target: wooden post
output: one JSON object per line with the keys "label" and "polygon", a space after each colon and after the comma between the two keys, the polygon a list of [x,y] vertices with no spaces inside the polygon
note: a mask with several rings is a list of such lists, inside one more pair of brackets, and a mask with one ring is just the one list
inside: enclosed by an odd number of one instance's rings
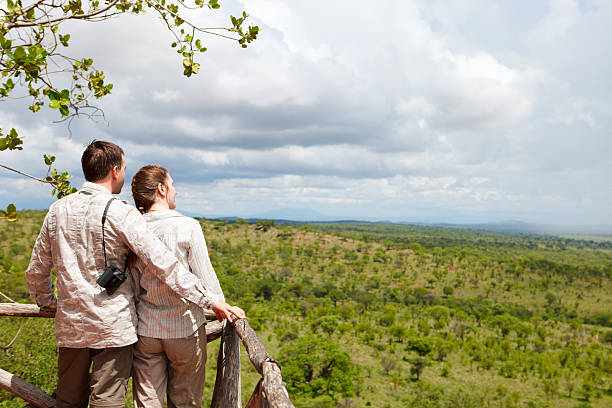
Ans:
{"label": "wooden post", "polygon": [[250,359],[255,368],[263,377],[261,388],[262,394],[262,407],[268,406],[275,408],[295,408],[289,398],[288,393],[282,380],[280,366],[273,360],[269,356],[257,336],[254,330],[251,328],[246,319],[240,319],[233,322],[236,331],[246,348]]}
{"label": "wooden post", "polygon": [[263,373],[264,371],[262,386],[262,393],[264,397],[264,401],[268,402],[269,406],[276,408],[295,408],[291,401],[290,401],[288,393],[282,380],[280,366],[274,361],[267,361],[263,363]]}
{"label": "wooden post", "polygon": [[[33,304],[5,303],[0,303],[0,316],[9,316],[32,317],[55,318],[55,309],[40,309],[37,305]],[[205,310],[204,314],[208,321],[216,321],[217,319],[215,313],[209,310]]]}
{"label": "wooden post", "polygon": [[39,408],[52,408],[56,406],[56,401],[39,388],[0,368],[0,387],[8,391]]}
{"label": "wooden post", "polygon": [[239,339],[233,327],[229,322],[225,321],[221,343],[218,357],[216,378],[212,401],[211,408],[241,408],[241,392],[240,369],[240,348]]}
{"label": "wooden post", "polygon": [[258,338],[254,330],[251,328],[246,319],[240,319],[233,322],[235,328],[238,335],[244,344],[250,359],[256,370],[263,376],[263,362],[268,360],[270,358],[268,354]]}
{"label": "wooden post", "polygon": [[5,303],[0,303],[0,316],[11,316],[32,317],[36,317],[55,318],[55,309],[40,309],[37,305],[31,304]]}
{"label": "wooden post", "polygon": [[[40,309],[37,305],[31,304],[5,303],[0,303],[0,316],[29,317],[55,318],[55,310],[51,309]],[[210,342],[220,337],[223,330],[223,323],[218,322],[214,313],[210,311],[206,311],[205,314],[207,320],[213,320],[206,325],[207,342]]]}
{"label": "wooden post", "polygon": [[262,379],[260,378],[245,408],[263,408],[263,400],[261,388]]}
{"label": "wooden post", "polygon": [[223,324],[222,322],[214,321],[215,322],[210,322],[206,324],[205,329],[206,329],[207,343],[209,343],[214,340],[222,336],[223,330]]}

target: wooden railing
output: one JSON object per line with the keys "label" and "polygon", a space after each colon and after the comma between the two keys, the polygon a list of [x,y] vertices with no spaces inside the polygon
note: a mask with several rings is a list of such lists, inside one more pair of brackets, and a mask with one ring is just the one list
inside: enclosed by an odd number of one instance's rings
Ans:
{"label": "wooden railing", "polygon": [[[255,333],[246,320],[225,321],[221,323],[215,320],[215,315],[211,312],[207,317],[206,333],[208,342],[221,337],[221,341],[217,365],[217,373],[212,399],[211,408],[241,408],[240,353],[239,338],[245,346],[251,362],[261,377],[245,408],[295,408],[290,400],[281,376],[280,365],[268,355]],[[4,370],[0,369],[0,387],[23,399],[36,407],[51,408],[56,406],[56,401],[42,390]],[[12,316],[54,318],[54,311],[42,310],[35,305],[11,303],[0,303],[0,316]]]}

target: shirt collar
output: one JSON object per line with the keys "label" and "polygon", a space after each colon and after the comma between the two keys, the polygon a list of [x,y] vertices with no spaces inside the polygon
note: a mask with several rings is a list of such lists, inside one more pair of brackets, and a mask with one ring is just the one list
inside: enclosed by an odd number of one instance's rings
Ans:
{"label": "shirt collar", "polygon": [[162,210],[160,211],[154,211],[143,214],[146,220],[148,221],[161,220],[174,217],[180,217],[183,215],[182,214],[175,210]]}
{"label": "shirt collar", "polygon": [[90,182],[85,182],[80,190],[96,194],[101,193],[109,195],[109,196],[112,195],[110,191],[104,187],[98,184]]}

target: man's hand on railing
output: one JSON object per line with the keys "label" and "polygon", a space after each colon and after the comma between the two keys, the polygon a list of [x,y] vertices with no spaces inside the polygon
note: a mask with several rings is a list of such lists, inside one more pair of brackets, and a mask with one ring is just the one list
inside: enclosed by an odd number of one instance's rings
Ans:
{"label": "man's hand on railing", "polygon": [[48,306],[44,306],[40,307],[40,311],[43,312],[56,312],[57,310],[57,302],[54,302],[52,305]]}
{"label": "man's hand on railing", "polygon": [[245,312],[240,308],[236,306],[232,306],[228,304],[223,300],[219,300],[213,307],[213,311],[216,315],[219,322],[221,322],[225,319],[231,320],[232,313],[236,318],[241,319],[245,319],[246,317]]}

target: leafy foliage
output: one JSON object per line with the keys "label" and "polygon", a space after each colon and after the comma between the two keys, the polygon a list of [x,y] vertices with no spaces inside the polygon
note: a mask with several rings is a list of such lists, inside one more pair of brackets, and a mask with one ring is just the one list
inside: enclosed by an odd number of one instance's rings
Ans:
{"label": "leafy foliage", "polygon": [[280,351],[282,358],[281,363],[283,367],[283,378],[287,384],[288,392],[313,397],[320,395],[328,395],[332,397],[344,396],[349,397],[355,395],[356,391],[355,385],[358,381],[359,371],[351,362],[350,356],[339,348],[338,344],[327,338],[309,335],[300,338],[282,347]]}
{"label": "leafy foliage", "polygon": [[17,212],[16,208],[14,204],[9,204],[6,210],[0,210],[0,218],[5,218],[9,221],[13,222],[17,220]]}
{"label": "leafy foliage", "polygon": [[[239,19],[230,15],[231,26],[215,28],[202,28],[189,20],[189,10],[207,7],[212,10],[220,9],[219,0],[192,0],[191,4],[184,2],[172,3],[165,0],[111,0],[102,4],[99,0],[74,1],[70,0],[38,1],[7,0],[7,7],[0,10],[0,64],[2,78],[6,78],[0,85],[0,98],[10,97],[16,87],[25,88],[32,99],[31,111],[38,112],[48,99],[50,109],[58,109],[62,118],[77,115],[82,111],[96,111],[89,103],[90,98],[99,99],[110,93],[114,85],[106,83],[104,73],[93,66],[93,59],[88,57],[72,57],[64,55],[64,49],[69,48],[71,34],[60,32],[68,21],[96,22],[122,14],[142,14],[147,9],[154,11],[163,21],[175,40],[171,44],[181,56],[185,76],[197,75],[199,66],[194,60],[196,53],[206,52],[201,36],[218,35],[237,41],[244,48],[258,37],[259,30],[258,26],[243,27],[248,15],[244,11]],[[53,85],[58,78],[68,78],[72,81],[70,87],[61,89]],[[229,35],[219,33],[226,31]]]}

